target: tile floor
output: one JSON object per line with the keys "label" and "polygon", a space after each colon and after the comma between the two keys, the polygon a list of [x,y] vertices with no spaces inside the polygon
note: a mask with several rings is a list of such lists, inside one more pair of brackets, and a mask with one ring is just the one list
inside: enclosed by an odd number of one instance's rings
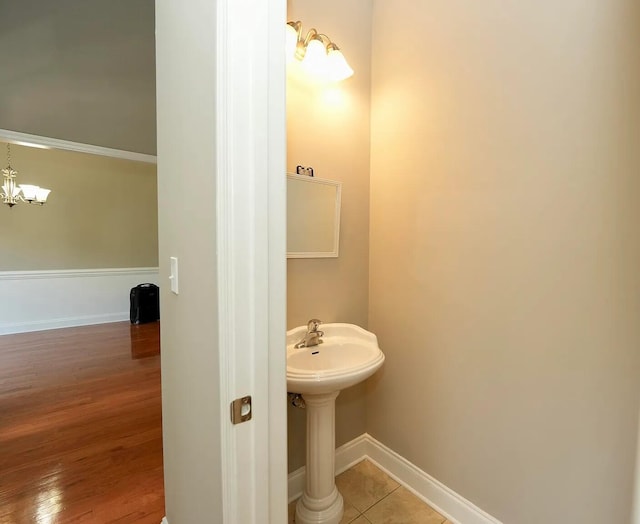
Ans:
{"label": "tile floor", "polygon": [[[336,482],[338,489],[343,496],[345,511],[341,524],[351,523],[356,524],[451,524],[448,520],[368,461],[364,460],[336,477]],[[292,502],[289,506],[289,524],[294,524],[295,506],[296,502]]]}

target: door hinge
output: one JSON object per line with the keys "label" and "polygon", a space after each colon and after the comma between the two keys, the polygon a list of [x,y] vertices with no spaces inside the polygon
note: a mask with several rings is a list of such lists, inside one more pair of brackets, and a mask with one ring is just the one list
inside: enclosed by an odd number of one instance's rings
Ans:
{"label": "door hinge", "polygon": [[244,396],[246,397],[238,398],[231,402],[231,420],[233,424],[237,424],[245,422],[252,419],[252,411],[251,396]]}

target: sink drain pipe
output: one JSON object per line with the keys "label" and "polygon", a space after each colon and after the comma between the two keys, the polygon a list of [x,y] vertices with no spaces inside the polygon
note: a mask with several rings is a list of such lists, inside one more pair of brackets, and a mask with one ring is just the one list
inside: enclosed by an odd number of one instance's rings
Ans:
{"label": "sink drain pipe", "polygon": [[306,404],[304,399],[301,394],[288,392],[288,400],[292,406],[300,409],[304,409],[306,408]]}

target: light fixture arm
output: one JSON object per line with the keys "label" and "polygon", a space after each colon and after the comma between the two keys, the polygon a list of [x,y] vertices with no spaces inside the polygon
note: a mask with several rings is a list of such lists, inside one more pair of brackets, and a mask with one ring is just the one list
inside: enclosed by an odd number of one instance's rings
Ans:
{"label": "light fixture arm", "polygon": [[320,33],[314,28],[308,30],[304,38],[302,36],[302,25],[300,21],[288,22],[288,24],[296,30],[297,36],[296,57],[301,60],[305,57],[307,47],[311,40],[316,39],[323,43],[323,45],[327,46],[332,43],[330,39],[327,35]]}
{"label": "light fixture arm", "polygon": [[299,36],[301,32],[302,24],[302,22],[300,21],[292,22],[294,21],[290,21],[286,23],[288,24],[287,25],[291,26],[296,32],[298,35]]}
{"label": "light fixture arm", "polygon": [[303,41],[303,45],[306,47],[312,39],[317,39],[321,41],[322,43],[322,37],[327,35],[323,35],[319,33],[318,32],[315,28],[311,28],[307,33]]}
{"label": "light fixture arm", "polygon": [[315,28],[309,29],[305,37],[302,37],[301,26],[297,29],[298,37],[296,48],[295,55],[298,60],[303,60],[306,55],[307,48],[310,41],[318,37],[319,34]]}

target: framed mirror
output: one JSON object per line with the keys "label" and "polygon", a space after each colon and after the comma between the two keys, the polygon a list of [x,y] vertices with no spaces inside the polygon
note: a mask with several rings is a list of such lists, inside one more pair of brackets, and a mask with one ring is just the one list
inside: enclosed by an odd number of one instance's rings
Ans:
{"label": "framed mirror", "polygon": [[341,182],[300,175],[287,174],[287,258],[321,258],[338,257],[339,245],[340,213],[341,197]]}

